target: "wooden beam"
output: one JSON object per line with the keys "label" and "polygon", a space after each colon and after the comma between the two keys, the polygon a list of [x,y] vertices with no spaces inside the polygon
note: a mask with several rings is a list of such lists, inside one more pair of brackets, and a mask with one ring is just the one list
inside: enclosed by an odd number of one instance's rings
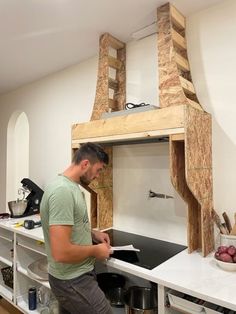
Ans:
{"label": "wooden beam", "polygon": [[125,44],[116,38],[115,38],[109,34],[109,44],[113,49],[117,49],[115,50],[121,49],[125,47]]}
{"label": "wooden beam", "polygon": [[192,107],[199,110],[204,111],[200,104],[188,98],[187,99],[187,100]]}
{"label": "wooden beam", "polygon": [[179,54],[176,51],[175,56],[175,60],[177,64],[178,67],[185,72],[191,71],[190,70],[190,68],[189,63],[187,59],[183,57]]}
{"label": "wooden beam", "polygon": [[117,108],[117,101],[113,99],[109,98],[109,108],[110,108],[115,111]]}
{"label": "wooden beam", "polygon": [[180,76],[179,79],[180,77],[181,86],[183,87],[184,91],[186,94],[190,94],[191,95],[196,94],[195,91],[195,87],[194,89],[193,83],[184,78],[185,77]]}
{"label": "wooden beam", "polygon": [[185,29],[185,18],[174,6],[170,5],[170,10],[172,23],[178,28],[182,30]]}
{"label": "wooden beam", "polygon": [[186,42],[185,38],[177,32],[172,28],[171,32],[172,34],[172,39],[174,43],[174,46],[175,44],[178,48],[186,50],[187,49]]}
{"label": "wooden beam", "polygon": [[111,56],[108,56],[108,63],[109,67],[116,69],[120,69],[122,65],[122,62],[119,60]]}
{"label": "wooden beam", "polygon": [[185,137],[184,133],[180,133],[178,134],[172,134],[170,137],[172,141],[184,141]]}
{"label": "wooden beam", "polygon": [[184,128],[174,128],[170,129],[166,129],[154,131],[143,132],[133,133],[122,135],[115,135],[100,137],[94,137],[86,138],[82,139],[72,140],[72,144],[76,149],[79,145],[80,144],[85,143],[89,141],[91,142],[104,143],[112,143],[121,142],[123,143],[131,141],[144,140],[157,139],[164,136],[168,136],[172,134],[179,134],[177,133],[183,134],[184,130]]}
{"label": "wooden beam", "polygon": [[109,77],[108,80],[108,85],[110,89],[117,90],[118,88],[118,81]]}
{"label": "wooden beam", "polygon": [[115,135],[130,134],[135,133],[169,129],[176,128],[180,128],[184,127],[184,115],[185,107],[184,105],[180,106],[170,107],[142,112],[136,113],[127,113],[127,115],[122,116],[118,116],[106,119],[96,120],[85,123],[73,125],[72,130],[72,140],[90,138],[111,136]]}

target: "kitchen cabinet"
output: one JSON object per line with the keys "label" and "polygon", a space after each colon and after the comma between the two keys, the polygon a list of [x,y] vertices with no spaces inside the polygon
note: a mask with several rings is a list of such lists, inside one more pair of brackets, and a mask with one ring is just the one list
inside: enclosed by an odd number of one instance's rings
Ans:
{"label": "kitchen cabinet", "polygon": [[[227,272],[219,268],[211,255],[203,259],[199,251],[189,254],[184,250],[151,270],[113,258],[109,259],[104,265],[113,271],[122,272],[128,276],[134,276],[158,284],[158,304],[159,314],[171,314],[180,313],[179,308],[176,312],[173,308],[166,307],[166,303],[167,295],[170,290],[179,292],[231,310],[236,312],[236,299],[235,295],[236,287],[236,272]],[[40,313],[40,306],[34,311],[28,311],[28,289],[33,286],[40,287],[43,285],[46,289],[50,289],[48,281],[40,281],[36,279],[32,279],[27,272],[27,266],[34,261],[45,256],[42,227],[31,230],[27,230],[22,227],[14,228],[15,219],[10,219],[5,221],[0,221],[0,267],[13,266],[14,284],[14,288],[12,289],[6,286],[1,277],[0,284],[0,294],[16,307],[25,313]],[[120,314],[124,313],[124,309],[114,308],[114,314]],[[34,215],[29,219],[38,220]],[[14,255],[11,254],[13,249]]]}
{"label": "kitchen cabinet", "polygon": [[20,219],[11,219],[6,221],[0,222],[0,264],[1,268],[9,266],[13,266],[13,288],[8,287],[4,282],[2,276],[0,282],[0,295],[24,313],[40,313],[41,307],[39,303],[35,311],[29,311],[28,306],[28,288],[33,287],[40,288],[42,285],[50,291],[50,287],[48,281],[41,281],[31,278],[27,271],[28,265],[42,257],[46,256],[43,242],[42,230],[32,230],[32,232],[26,230],[22,227],[18,228],[14,228],[14,222]]}

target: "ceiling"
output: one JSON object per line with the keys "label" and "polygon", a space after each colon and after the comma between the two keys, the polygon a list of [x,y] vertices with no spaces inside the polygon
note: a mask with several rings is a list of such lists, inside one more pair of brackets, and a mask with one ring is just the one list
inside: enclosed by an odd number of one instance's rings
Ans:
{"label": "ceiling", "polygon": [[[126,43],[132,39],[131,34],[155,21],[156,17],[156,8],[168,1],[164,0],[43,0],[0,0],[0,93],[5,93],[58,71],[98,54],[98,40],[101,33],[108,32]],[[186,16],[198,11],[209,7],[224,0],[173,0],[172,3]]]}

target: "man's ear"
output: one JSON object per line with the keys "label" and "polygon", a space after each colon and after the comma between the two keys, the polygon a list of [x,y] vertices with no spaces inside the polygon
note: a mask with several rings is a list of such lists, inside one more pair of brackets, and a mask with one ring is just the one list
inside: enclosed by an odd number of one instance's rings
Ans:
{"label": "man's ear", "polygon": [[84,170],[85,170],[89,167],[90,163],[88,159],[85,159],[81,161],[81,169]]}

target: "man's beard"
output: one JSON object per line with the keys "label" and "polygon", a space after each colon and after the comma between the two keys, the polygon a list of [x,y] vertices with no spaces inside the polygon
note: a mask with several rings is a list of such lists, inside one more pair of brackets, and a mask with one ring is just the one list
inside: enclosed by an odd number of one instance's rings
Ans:
{"label": "man's beard", "polygon": [[80,181],[82,185],[84,185],[88,186],[91,182],[92,180],[88,178],[88,175],[87,177],[86,172],[84,175],[80,177]]}

